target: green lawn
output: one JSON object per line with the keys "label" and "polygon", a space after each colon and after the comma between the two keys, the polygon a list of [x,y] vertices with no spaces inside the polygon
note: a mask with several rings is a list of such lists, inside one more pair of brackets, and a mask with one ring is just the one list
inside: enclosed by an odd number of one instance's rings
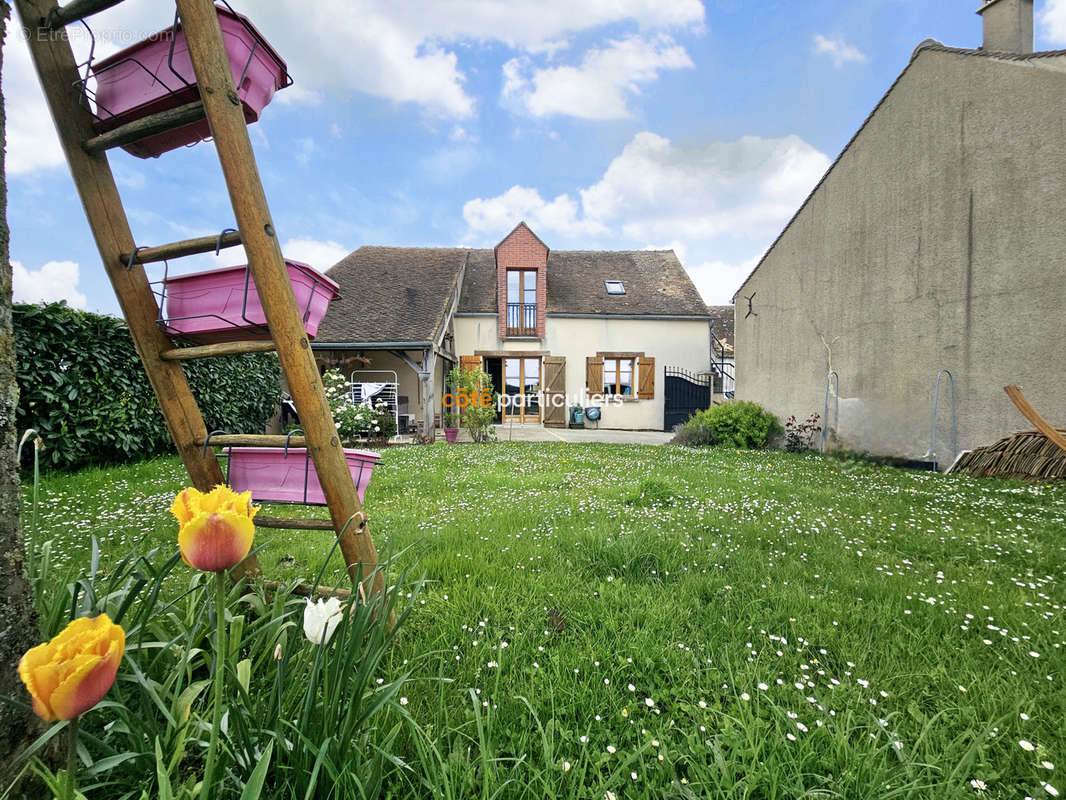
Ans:
{"label": "green lawn", "polygon": [[[417,564],[430,580],[388,668],[397,673],[414,665],[416,680],[404,689],[407,711],[434,735],[440,756],[432,778],[442,797],[566,798],[1039,798],[1066,792],[1066,617],[1066,488],[940,476],[802,455],[608,445],[500,444],[389,449],[368,489],[367,508],[379,550],[404,550],[400,563]],[[104,560],[174,542],[176,527],[166,510],[185,477],[176,458],[44,479],[40,523],[68,567],[84,563],[93,536],[100,538]],[[269,577],[312,577],[333,539],[325,534],[261,532],[263,569]]]}

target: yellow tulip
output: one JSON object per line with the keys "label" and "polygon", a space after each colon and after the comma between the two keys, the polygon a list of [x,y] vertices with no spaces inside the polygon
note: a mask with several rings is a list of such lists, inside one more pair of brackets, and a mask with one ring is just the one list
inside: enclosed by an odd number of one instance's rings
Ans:
{"label": "yellow tulip", "polygon": [[50,641],[30,649],[21,659],[18,666],[19,675],[31,695],[35,713],[47,722],[73,719],[96,705],[106,694],[114,682],[118,667],[124,653],[125,633],[122,627],[113,623],[105,613],[95,618],[78,618],[69,623],[66,628]]}
{"label": "yellow tulip", "polygon": [[251,505],[251,492],[236,494],[229,487],[219,486],[208,493],[202,493],[191,487],[178,494],[170,509],[180,524],[178,539],[180,552],[185,563],[199,570],[216,572],[230,569],[246,557],[251,548],[254,537],[253,519],[257,509]]}

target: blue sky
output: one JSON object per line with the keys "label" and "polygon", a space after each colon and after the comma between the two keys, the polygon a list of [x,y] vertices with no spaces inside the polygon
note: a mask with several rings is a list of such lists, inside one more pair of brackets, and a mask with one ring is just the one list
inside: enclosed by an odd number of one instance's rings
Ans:
{"label": "blue sky", "polygon": [[[259,165],[285,254],[324,270],[359,245],[493,246],[522,218],[552,249],[675,249],[708,303],[725,303],[907,62],[915,46],[929,36],[951,46],[979,47],[982,29],[976,0],[582,0],[392,0],[320,0],[311,6],[286,0],[247,0],[234,6],[251,18],[289,64],[296,86],[279,93],[251,131]],[[67,299],[73,306],[118,313],[21,40],[15,35],[5,47],[4,82],[8,119],[9,216],[16,301]],[[137,242],[156,245],[234,225],[213,146],[202,144],[144,162],[120,151],[110,155]],[[132,0],[91,19],[103,54],[166,25],[173,5],[157,0]],[[1066,0],[1036,0],[1038,50],[1066,47]],[[175,272],[243,261],[239,249],[220,257],[192,257],[170,265]],[[77,37],[75,52],[87,52],[85,37]]]}

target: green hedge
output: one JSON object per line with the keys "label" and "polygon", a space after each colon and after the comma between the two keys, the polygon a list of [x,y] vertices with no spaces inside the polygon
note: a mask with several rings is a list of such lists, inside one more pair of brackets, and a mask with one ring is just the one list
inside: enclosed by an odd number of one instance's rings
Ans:
{"label": "green hedge", "polygon": [[[40,305],[14,305],[13,314],[20,399],[17,414],[18,429],[35,428],[48,446],[41,461],[62,469],[137,460],[174,450],[164,419],[135,350],[124,320],[76,310],[63,303]],[[275,354],[252,354],[194,361],[183,365],[209,430],[252,433],[261,432],[280,398],[280,369]]]}

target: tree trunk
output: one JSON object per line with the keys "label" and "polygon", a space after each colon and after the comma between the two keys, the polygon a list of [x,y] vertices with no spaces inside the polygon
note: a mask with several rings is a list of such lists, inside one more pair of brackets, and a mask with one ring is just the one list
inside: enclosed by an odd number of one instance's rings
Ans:
{"label": "tree trunk", "polygon": [[[38,643],[37,625],[31,590],[24,573],[24,553],[19,533],[19,474],[16,459],[16,410],[18,401],[11,305],[12,301],[11,268],[9,257],[9,233],[6,217],[6,176],[4,160],[5,137],[3,99],[0,93],[0,697],[29,700],[17,673],[17,662],[28,648]],[[10,758],[25,744],[33,728],[32,715],[0,701],[0,779],[7,774]],[[4,43],[10,9],[10,4],[0,2],[0,46]],[[2,74],[2,49],[0,49],[0,74]]]}

